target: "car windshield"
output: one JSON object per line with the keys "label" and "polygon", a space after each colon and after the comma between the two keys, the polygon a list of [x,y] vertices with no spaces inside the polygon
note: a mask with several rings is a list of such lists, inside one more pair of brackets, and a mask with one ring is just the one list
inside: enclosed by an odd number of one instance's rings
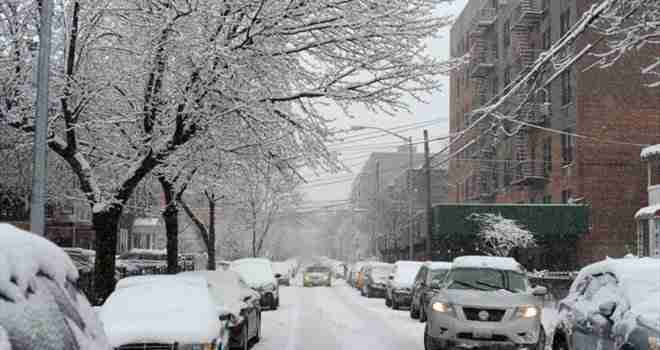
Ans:
{"label": "car windshield", "polygon": [[378,278],[387,278],[392,272],[393,271],[393,267],[389,266],[376,266],[372,268],[372,273],[373,277]]}
{"label": "car windshield", "polygon": [[438,283],[443,281],[447,274],[449,270],[447,269],[434,269],[430,271],[431,275],[431,281],[434,282]]}
{"label": "car windshield", "polygon": [[458,269],[452,269],[449,273],[447,280],[447,287],[450,289],[470,289],[486,291],[499,290],[507,290],[511,292],[517,293],[526,291],[528,287],[527,279],[524,274],[517,272],[502,270],[482,268],[460,268]]}
{"label": "car windshield", "polygon": [[331,270],[326,267],[322,266],[313,266],[307,268],[306,272],[311,273],[329,273],[330,271]]}

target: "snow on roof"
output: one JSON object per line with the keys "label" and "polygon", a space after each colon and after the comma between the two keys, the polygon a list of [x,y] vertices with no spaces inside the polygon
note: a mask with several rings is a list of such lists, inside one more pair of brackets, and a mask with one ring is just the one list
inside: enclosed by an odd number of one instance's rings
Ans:
{"label": "snow on roof", "polygon": [[523,270],[520,264],[515,259],[508,257],[480,256],[463,256],[455,258],[452,264],[452,268],[486,268],[502,270],[519,271]]}
{"label": "snow on roof", "polygon": [[178,276],[201,276],[207,280],[212,299],[216,305],[229,312],[233,313],[237,318],[241,318],[241,309],[245,307],[245,303],[242,301],[244,296],[248,291],[241,287],[239,274],[233,271],[215,271],[202,270],[198,271],[179,272]]}
{"label": "snow on roof", "polygon": [[230,267],[231,270],[237,272],[247,284],[254,288],[257,288],[270,283],[276,284],[276,282],[270,261],[268,259],[260,258],[246,258],[233,261]]}
{"label": "snow on roof", "polygon": [[157,226],[159,223],[160,218],[136,218],[134,221],[133,225],[136,226]]}
{"label": "snow on roof", "polygon": [[433,261],[427,263],[429,267],[431,270],[440,269],[451,269],[452,265],[452,263],[448,262]]}
{"label": "snow on roof", "polygon": [[650,158],[660,155],[660,144],[656,144],[656,145],[649,146],[642,149],[640,156],[642,160],[647,160]]}
{"label": "snow on roof", "polygon": [[638,210],[635,214],[634,218],[637,219],[648,219],[654,217],[656,212],[660,211],[660,204],[656,204],[650,206],[644,207]]}
{"label": "snow on roof", "polygon": [[647,258],[628,257],[619,259],[609,258],[602,261],[589,265],[581,270],[576,280],[581,280],[587,275],[595,275],[603,273],[611,273],[615,275],[628,301],[631,305],[631,311],[638,315],[645,315],[655,320],[660,319],[660,259],[656,258]]}
{"label": "snow on roof", "polygon": [[74,281],[78,280],[78,271],[68,255],[58,246],[46,239],[8,224],[0,224],[0,273],[0,294],[13,301],[23,300],[29,285],[35,288],[35,279],[38,273],[42,273],[53,279],[57,283],[64,288],[66,280]]}
{"label": "snow on roof", "polygon": [[200,276],[195,277],[193,276],[181,276],[175,277],[171,275],[139,275],[137,276],[131,276],[120,279],[116,284],[115,289],[120,289],[132,287],[147,284],[170,283],[184,283],[181,281],[187,282],[191,284],[206,284],[205,280]]}
{"label": "snow on roof", "polygon": [[210,343],[217,337],[222,326],[218,318],[217,308],[212,300],[205,280],[201,279],[204,283],[187,283],[189,279],[178,276],[167,276],[171,280],[167,283],[148,283],[135,285],[130,288],[119,288],[112,293],[100,310],[100,316],[110,343],[115,347],[131,343],[143,343],[154,342],[192,344],[190,343]]}

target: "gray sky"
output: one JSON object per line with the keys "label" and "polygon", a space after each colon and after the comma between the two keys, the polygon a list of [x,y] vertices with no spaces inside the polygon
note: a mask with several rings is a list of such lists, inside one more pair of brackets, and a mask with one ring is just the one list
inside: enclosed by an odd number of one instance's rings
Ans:
{"label": "gray sky", "polygon": [[[329,173],[322,173],[317,176],[310,173],[303,174],[309,182],[300,188],[306,196],[304,207],[315,207],[334,204],[335,201],[346,200],[349,196],[352,180],[360,170],[371,152],[392,152],[397,150],[395,144],[404,142],[394,136],[381,134],[367,134],[373,131],[363,130],[347,136],[364,134],[368,137],[375,136],[379,137],[359,142],[351,142],[344,145],[329,145],[330,149],[341,153],[340,157],[353,172]],[[428,121],[436,121],[425,128],[429,130],[429,138],[440,137],[449,134],[449,79],[445,78],[444,89],[424,98],[430,103],[420,103],[411,99],[410,104],[411,113],[403,113],[394,117],[386,115],[376,115],[367,111],[360,113],[360,117],[350,120],[338,114],[335,126],[346,128],[353,126],[375,126],[387,129],[403,125]],[[429,42],[429,50],[431,55],[443,59],[449,58],[449,26],[440,33],[439,37]],[[457,0],[448,5],[442,5],[436,9],[438,15],[451,14],[457,16],[469,0]],[[423,132],[421,128],[400,133],[406,137],[412,136],[415,143],[423,139]],[[442,145],[438,143],[431,143],[431,151],[438,150]],[[424,145],[417,145],[417,150],[422,153]]]}

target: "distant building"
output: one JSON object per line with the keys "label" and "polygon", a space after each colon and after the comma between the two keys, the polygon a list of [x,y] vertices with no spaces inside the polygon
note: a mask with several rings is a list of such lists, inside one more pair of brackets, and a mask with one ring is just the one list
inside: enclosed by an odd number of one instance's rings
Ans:
{"label": "distant building", "polygon": [[166,250],[166,234],[164,224],[160,218],[150,217],[144,217],[142,218],[136,218],[133,223],[133,229],[131,235],[131,249]]}

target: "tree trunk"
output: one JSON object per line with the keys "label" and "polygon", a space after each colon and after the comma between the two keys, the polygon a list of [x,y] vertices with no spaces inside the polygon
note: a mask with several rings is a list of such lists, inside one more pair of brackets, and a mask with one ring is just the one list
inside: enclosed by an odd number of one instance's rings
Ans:
{"label": "tree trunk", "polygon": [[175,274],[179,272],[178,257],[178,231],[179,227],[178,223],[179,209],[175,197],[174,185],[164,177],[159,177],[158,179],[162,188],[166,203],[166,207],[162,214],[165,223],[167,243],[167,274]]}
{"label": "tree trunk", "polygon": [[92,220],[94,229],[96,234],[95,243],[96,254],[95,263],[94,286],[94,299],[92,302],[96,305],[101,305],[114,289],[115,283],[115,256],[117,248],[117,241],[118,225],[122,210],[122,206],[111,205],[104,211],[93,214]]}
{"label": "tree trunk", "polygon": [[207,250],[208,254],[207,269],[211,271],[216,270],[215,251],[215,207],[216,203],[213,199],[209,199],[209,218],[208,237],[208,241]]}

